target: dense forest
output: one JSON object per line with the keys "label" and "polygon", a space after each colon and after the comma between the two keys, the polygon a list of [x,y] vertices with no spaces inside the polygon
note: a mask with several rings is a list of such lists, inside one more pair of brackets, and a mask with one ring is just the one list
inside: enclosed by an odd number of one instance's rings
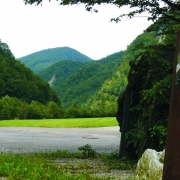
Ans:
{"label": "dense forest", "polygon": [[86,62],[79,62],[71,60],[68,61],[66,60],[62,61],[61,61],[57,63],[56,63],[49,67],[44,70],[43,70],[38,73],[37,73],[40,77],[48,82],[52,86],[50,87],[55,87],[59,84],[63,83],[66,79],[72,75],[77,71],[83,67],[83,66],[87,64]]}
{"label": "dense forest", "polygon": [[[121,61],[121,59],[124,53],[123,51],[118,52],[96,61],[89,61],[81,59],[81,61],[74,60],[75,56],[72,57],[73,60],[62,60],[55,63],[55,62],[54,59],[58,59],[61,53],[62,53],[62,56],[67,53],[73,54],[74,50],[70,48],[65,52],[63,54],[61,50],[59,53],[53,54],[51,63],[54,63],[54,64],[45,69],[41,71],[36,73],[38,75],[49,83],[54,90],[57,94],[61,101],[62,106],[66,108],[70,107],[73,104],[84,109],[90,109],[86,104],[90,98],[91,99],[98,91],[100,91],[105,81],[111,80],[113,73],[119,68],[118,65]],[[115,98],[110,98],[110,104],[111,108],[107,111],[105,111],[104,103],[97,103],[94,107],[90,107],[91,110],[99,111],[103,111],[105,117],[107,115],[115,116],[117,109],[117,100],[120,91],[116,88]],[[34,64],[38,64],[39,60],[42,56],[41,55],[39,59],[39,54],[51,54],[51,50],[55,49],[44,50],[33,54],[34,61],[33,59]],[[100,102],[103,102],[107,100],[103,98],[105,97],[99,99]],[[41,64],[43,67],[46,62],[41,60]],[[83,58],[82,53],[78,53],[79,57]],[[28,61],[27,56],[21,59]],[[57,50],[59,48],[54,48]]]}
{"label": "dense forest", "polygon": [[57,103],[57,104],[61,104],[60,103],[59,99],[54,91],[50,88],[49,84],[36,75],[29,69],[16,60],[15,59],[13,55],[9,49],[8,45],[0,41],[0,87],[1,85],[0,93],[0,97],[6,96],[7,95],[11,97],[15,97],[29,103],[33,100],[38,101],[44,104],[48,103],[49,101],[53,101]]}
{"label": "dense forest", "polygon": [[101,88],[93,95],[89,98],[87,102],[82,105],[82,106],[86,108],[89,107],[93,108],[94,107],[103,107],[105,113],[109,111],[113,113],[117,112],[117,101],[119,96],[124,93],[125,90],[127,85],[128,81],[127,79],[130,68],[129,62],[134,60],[136,55],[143,51],[141,48],[135,49],[135,47],[139,46],[143,43],[146,46],[157,43],[158,41],[155,32],[145,32],[137,37],[127,48],[123,55],[116,65],[116,69],[113,72],[110,79],[105,80]]}
{"label": "dense forest", "polygon": [[[113,73],[118,67],[117,65],[121,58],[123,54],[123,50],[121,52],[113,54],[103,59],[98,61],[94,61],[87,64],[81,68],[72,75],[66,79],[67,80],[62,83],[61,83],[54,87],[54,89],[57,94],[61,99],[61,101],[64,106],[64,107],[68,107],[73,103],[77,104],[78,106],[82,107],[82,104],[85,104],[89,98],[90,98],[100,89],[101,89],[103,84],[105,80],[107,80],[111,78]],[[97,106],[92,109],[99,109],[99,106]]]}
{"label": "dense forest", "polygon": [[[60,61],[40,72],[39,75],[35,75],[33,71],[28,68],[19,61],[15,59],[7,44],[1,42],[0,45],[1,75],[0,82],[2,88],[0,94],[0,119],[30,119],[53,118],[83,117],[106,116],[115,116],[115,112],[106,113],[100,108],[85,108],[81,105],[84,100],[85,103],[87,99],[99,89],[105,80],[111,78],[112,74],[117,68],[116,64],[118,63],[124,52],[122,51],[109,56],[98,61],[93,61],[87,62],[87,59],[83,62],[72,60],[68,60]],[[62,94],[56,94],[59,85],[62,90],[63,88]],[[48,79],[54,77],[55,81],[51,84]],[[67,102],[68,97],[72,98]],[[64,107],[64,100],[67,103]],[[51,89],[51,85],[55,90],[55,91]],[[41,77],[46,80],[42,80],[39,76]],[[82,89],[87,86],[87,89]]]}
{"label": "dense forest", "polygon": [[26,66],[28,67],[36,73],[41,71],[52,65],[57,62],[64,60],[74,60],[80,62],[88,62],[92,59],[74,49],[67,47],[60,47],[58,48],[54,48],[40,51],[23,57],[18,59],[20,61]]}

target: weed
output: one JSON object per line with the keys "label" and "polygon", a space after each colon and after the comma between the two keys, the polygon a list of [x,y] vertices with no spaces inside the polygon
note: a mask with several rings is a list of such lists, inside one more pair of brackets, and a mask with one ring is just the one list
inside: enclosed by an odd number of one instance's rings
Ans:
{"label": "weed", "polygon": [[86,146],[82,146],[77,149],[80,151],[82,151],[83,156],[86,158],[94,158],[98,155],[99,156],[101,155],[99,154],[93,149],[92,148],[89,144],[84,145]]}

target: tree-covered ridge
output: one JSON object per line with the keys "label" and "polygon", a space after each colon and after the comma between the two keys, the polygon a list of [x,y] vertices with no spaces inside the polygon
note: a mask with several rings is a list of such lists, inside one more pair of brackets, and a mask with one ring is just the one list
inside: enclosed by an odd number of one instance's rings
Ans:
{"label": "tree-covered ridge", "polygon": [[[116,53],[105,58],[103,60],[95,61],[88,63],[81,68],[75,73],[64,81],[64,82],[60,84],[55,87],[54,88],[56,92],[61,99],[62,103],[65,107],[67,107],[74,103],[80,106],[88,100],[95,92],[101,88],[105,80],[109,79],[111,78],[113,73],[118,67],[117,65],[119,60],[122,56],[123,55],[123,51],[118,52],[120,53]],[[110,58],[112,60],[107,60]]]}
{"label": "tree-covered ridge", "polygon": [[59,98],[57,96],[54,91],[50,88],[49,84],[36,75],[29,69],[16,60],[9,49],[8,45],[5,44],[0,41],[0,87],[1,85],[0,92],[0,98],[7,95],[11,97],[15,97],[22,100],[27,102],[31,102],[33,100],[38,101],[44,104],[45,104],[50,101],[54,101],[59,104],[60,104]]}
{"label": "tree-covered ridge", "polygon": [[52,86],[50,87],[55,87],[59,84],[63,82],[69,77],[72,75],[81,68],[88,63],[86,62],[79,62],[70,60],[66,61],[61,61],[54,64],[37,74],[39,75],[39,76],[48,82]]}
{"label": "tree-covered ridge", "polygon": [[135,57],[140,53],[144,52],[144,50],[140,47],[144,45],[146,47],[150,45],[157,44],[159,39],[156,34],[155,32],[144,32],[144,33],[140,35],[128,46],[121,59],[116,64],[117,68],[113,73],[110,79],[107,80],[103,83],[101,88],[93,95],[83,104],[83,107],[87,108],[88,107],[94,109],[94,108],[98,109],[100,108],[104,110],[107,114],[110,113],[115,115],[117,111],[117,101],[119,96],[125,91],[128,81],[127,79],[130,68],[129,62],[135,60]]}
{"label": "tree-covered ridge", "polygon": [[55,48],[44,50],[22,57],[18,59],[20,61],[26,66],[28,67],[36,73],[37,73],[58,62],[64,60],[74,60],[80,62],[90,62],[92,59],[74,49],[67,47],[58,47],[60,48]]}
{"label": "tree-covered ridge", "polygon": [[121,52],[117,52],[112,54],[100,59],[101,60],[96,61],[102,64],[111,63],[111,64],[114,63],[119,62],[119,60],[122,56],[124,53],[124,51],[119,51]]}

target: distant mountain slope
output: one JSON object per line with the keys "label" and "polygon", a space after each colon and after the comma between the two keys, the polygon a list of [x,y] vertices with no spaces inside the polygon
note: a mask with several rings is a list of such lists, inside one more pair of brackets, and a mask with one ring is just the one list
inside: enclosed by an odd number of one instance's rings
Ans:
{"label": "distant mountain slope", "polygon": [[67,47],[57,47],[59,48],[54,48],[40,51],[20,58],[18,60],[22,62],[24,65],[28,67],[36,73],[37,73],[58,62],[64,60],[74,60],[80,62],[90,62],[92,59],[85,55],[81,53],[74,49]]}
{"label": "distant mountain slope", "polygon": [[81,68],[88,63],[86,62],[80,62],[69,60],[70,61],[65,60],[67,61],[61,61],[54,64],[50,66],[44,70],[38,73],[39,76],[48,82],[53,87],[54,87],[63,82],[70,76],[72,75]]}
{"label": "distant mountain slope", "polygon": [[54,91],[50,88],[49,84],[36,75],[28,68],[21,64],[19,61],[15,60],[15,59],[11,52],[6,44],[0,41],[0,94],[0,98],[7,95],[11,97],[15,97],[29,103],[33,100],[38,101],[44,104],[46,104],[51,101],[55,101],[56,103],[60,103],[60,102],[57,96]]}
{"label": "distant mountain slope", "polygon": [[70,106],[73,103],[80,105],[86,102],[96,91],[100,89],[105,81],[106,80],[111,78],[113,73],[117,70],[118,66],[118,62],[119,62],[124,52],[120,50],[120,52],[114,54],[106,57],[101,60],[88,63],[78,70],[72,75],[67,78],[63,83],[61,83],[54,87],[54,89],[58,95],[61,99],[62,104],[66,107]]}
{"label": "distant mountain slope", "polygon": [[136,37],[128,47],[119,63],[118,68],[114,72],[111,78],[105,81],[100,89],[85,102],[82,106],[86,108],[100,108],[104,110],[104,112],[108,112],[109,111],[113,112],[114,110],[114,115],[117,111],[117,100],[120,95],[124,92],[128,81],[127,80],[128,74],[130,69],[129,62],[135,60],[137,55],[141,52],[145,52],[140,48],[144,46],[146,47],[150,45],[158,44],[158,37],[157,37],[155,32],[145,32],[140,35]]}
{"label": "distant mountain slope", "polygon": [[[38,73],[37,74],[42,78],[48,82],[52,87],[56,87],[59,84],[63,82],[69,77],[72,75],[81,68],[85,65],[87,65],[88,62],[80,62],[74,61],[68,60],[70,61],[61,61],[54,64],[50,66],[44,70]],[[95,62],[97,63],[104,64],[109,63],[112,65],[110,66],[117,64],[117,62],[116,60],[121,56],[122,52],[119,52],[115,53],[99,60]]]}
{"label": "distant mountain slope", "polygon": [[119,62],[119,58],[122,57],[123,53],[124,55],[124,51],[119,51],[121,52],[117,52],[107,56],[97,61],[99,63],[104,64],[111,63],[115,63]]}

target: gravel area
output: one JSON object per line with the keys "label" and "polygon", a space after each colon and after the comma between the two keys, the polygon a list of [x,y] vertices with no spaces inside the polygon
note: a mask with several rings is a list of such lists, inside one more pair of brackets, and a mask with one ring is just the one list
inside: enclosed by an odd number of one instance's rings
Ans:
{"label": "gravel area", "polygon": [[110,153],[119,149],[120,140],[120,136],[119,127],[117,126],[115,127],[89,128],[40,128],[18,127],[0,127],[0,152],[3,153],[5,152],[22,153],[46,151],[67,150],[71,152],[78,152],[78,147],[83,146],[87,144],[91,145],[93,149],[100,153]]}

